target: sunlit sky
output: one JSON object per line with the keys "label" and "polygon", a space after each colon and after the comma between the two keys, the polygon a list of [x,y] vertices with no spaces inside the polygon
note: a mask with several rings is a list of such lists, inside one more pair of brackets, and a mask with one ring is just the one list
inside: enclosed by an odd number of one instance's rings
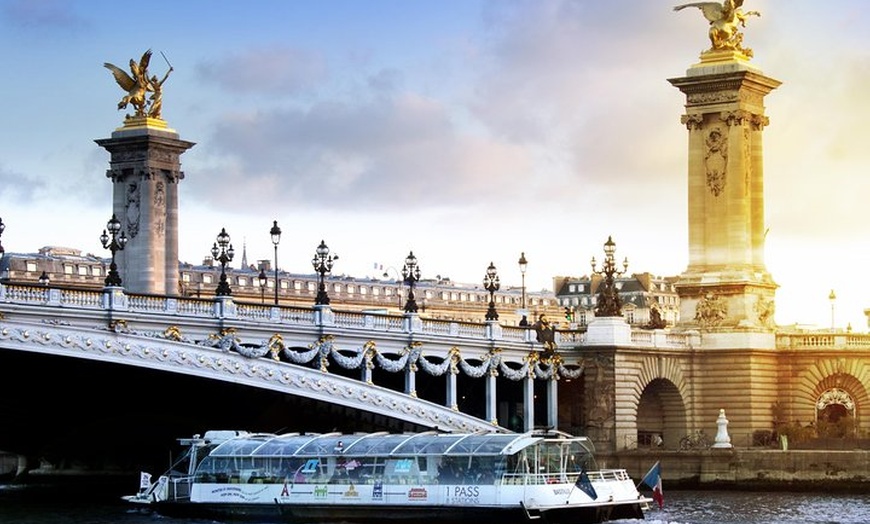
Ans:
{"label": "sunlit sky", "polygon": [[[268,231],[276,219],[283,230],[278,262],[282,270],[310,274],[312,254],[322,238],[340,257],[333,272],[357,276],[379,276],[374,264],[398,268],[413,249],[424,278],[447,277],[459,282],[480,283],[490,262],[497,267],[503,286],[520,286],[519,254],[528,258],[527,288],[551,288],[554,275],[588,275],[590,257],[602,258],[602,245],[612,234],[619,258],[628,256],[631,271],[677,276],[687,268],[687,131],[680,123],[686,99],[667,79],[682,76],[708,46],[707,22],[697,8],[673,12],[673,0],[440,0],[150,1],[138,4],[97,0],[0,0],[1,121],[0,132],[0,215],[7,227],[1,241],[8,252],[28,253],[53,244],[108,257],[98,239],[112,211],[107,152],[94,143],[121,125],[125,112],[116,110],[122,91],[103,62],[123,67],[152,48],[151,74],[162,76],[170,62],[175,69],[164,87],[163,116],[181,138],[198,144],[181,157],[185,177],[180,186],[180,256],[184,262],[201,263],[222,226],[230,233],[239,262],[243,246],[250,262],[273,257]],[[870,307],[868,227],[870,79],[869,1],[746,0],[745,8],[762,11],[746,25],[744,44],[754,50],[753,65],[784,84],[766,97],[765,164],[768,268],[777,283],[777,323],[868,330],[863,310]]]}

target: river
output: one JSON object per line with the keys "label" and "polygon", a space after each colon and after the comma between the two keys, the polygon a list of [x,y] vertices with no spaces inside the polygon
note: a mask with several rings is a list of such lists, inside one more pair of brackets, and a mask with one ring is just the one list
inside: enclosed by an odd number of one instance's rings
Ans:
{"label": "river", "polygon": [[[656,524],[870,524],[870,495],[817,493],[755,492],[725,491],[668,491],[665,485],[665,504],[663,509],[651,508],[645,521],[618,521],[619,524],[645,523]],[[74,497],[58,497],[54,491],[0,485],[0,524],[214,524],[214,521],[166,518],[130,509],[118,500],[78,495]]]}

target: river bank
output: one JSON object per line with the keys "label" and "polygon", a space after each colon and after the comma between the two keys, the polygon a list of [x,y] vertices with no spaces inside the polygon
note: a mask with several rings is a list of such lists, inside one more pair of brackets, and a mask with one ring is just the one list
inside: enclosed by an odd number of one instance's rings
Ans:
{"label": "river bank", "polygon": [[733,448],[689,451],[674,451],[642,450],[598,455],[599,467],[623,467],[639,482],[652,465],[658,461],[661,466],[663,482],[670,486],[682,489],[702,489],[706,488],[805,491],[819,490],[843,492],[866,492],[870,485],[870,451],[860,450],[802,450],[744,449]]}

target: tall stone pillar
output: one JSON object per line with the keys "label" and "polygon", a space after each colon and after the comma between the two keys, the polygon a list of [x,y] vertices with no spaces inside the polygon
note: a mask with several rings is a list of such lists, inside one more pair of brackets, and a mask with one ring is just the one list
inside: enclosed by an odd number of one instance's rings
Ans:
{"label": "tall stone pillar", "polygon": [[196,144],[181,140],[177,132],[168,128],[163,119],[148,117],[135,117],[126,119],[124,126],[115,130],[109,139],[99,139],[95,142],[112,154],[107,175],[113,182],[113,211],[122,224],[122,229],[129,239],[123,251],[118,252],[116,259],[124,288],[131,293],[150,293],[164,295],[179,295],[178,214],[178,183],[185,177],[180,168],[180,155]]}
{"label": "tall stone pillar", "polygon": [[[764,114],[764,97],[781,84],[748,63],[749,57],[738,50],[711,50],[701,54],[701,61],[689,68],[685,77],[670,79],[671,83],[686,95],[686,113],[681,117],[688,130],[688,189],[689,265],[676,284],[681,303],[681,326],[710,332],[770,333],[773,328],[775,284],[764,263],[765,233],[762,133],[769,120]],[[742,341],[750,347],[758,344]]]}

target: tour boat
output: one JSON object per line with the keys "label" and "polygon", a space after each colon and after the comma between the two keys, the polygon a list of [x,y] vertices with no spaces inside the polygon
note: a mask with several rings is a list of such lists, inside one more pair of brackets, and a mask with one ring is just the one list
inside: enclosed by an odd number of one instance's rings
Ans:
{"label": "tour boat", "polygon": [[180,462],[187,462],[187,472],[172,469],[154,482],[143,472],[138,493],[123,498],[129,502],[146,505],[162,515],[230,520],[320,523],[328,522],[377,523],[388,521],[488,522],[595,523],[618,519],[642,519],[651,499],[642,495],[624,469],[597,469],[590,439],[554,431],[519,433],[389,433],[267,434],[238,431],[212,431],[178,440],[187,450]]}

